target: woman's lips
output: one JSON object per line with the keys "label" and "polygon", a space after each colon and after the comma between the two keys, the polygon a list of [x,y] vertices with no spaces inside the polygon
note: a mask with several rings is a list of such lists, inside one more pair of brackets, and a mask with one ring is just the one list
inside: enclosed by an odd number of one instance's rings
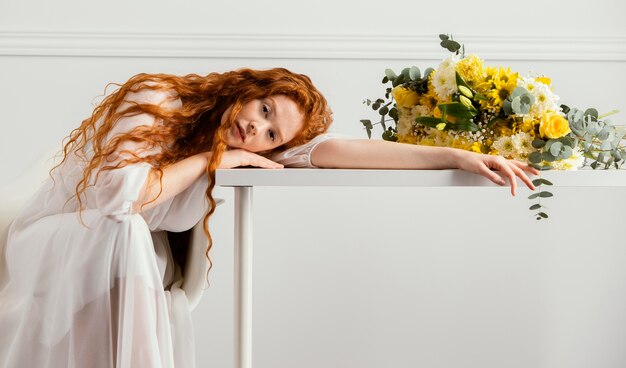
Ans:
{"label": "woman's lips", "polygon": [[240,124],[236,124],[237,132],[243,143],[244,141],[245,143],[245,134],[243,130],[239,125]]}

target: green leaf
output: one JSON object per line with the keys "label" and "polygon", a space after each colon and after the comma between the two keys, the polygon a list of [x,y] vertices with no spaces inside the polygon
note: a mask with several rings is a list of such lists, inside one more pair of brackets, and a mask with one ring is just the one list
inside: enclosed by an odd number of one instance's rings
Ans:
{"label": "green leaf", "polygon": [[394,135],[392,131],[388,130],[387,130],[383,132],[382,137],[384,140],[389,141],[396,141],[397,139]]}
{"label": "green leaf", "polygon": [[451,123],[455,129],[455,130],[466,131],[476,132],[480,129],[477,124],[467,120],[463,120],[465,121],[458,121],[455,123]]}
{"label": "green leaf", "polygon": [[570,147],[573,148],[575,147],[575,143],[573,139],[567,136],[562,138],[561,139],[562,144]]}
{"label": "green leaf", "polygon": [[528,160],[532,163],[537,164],[541,163],[543,159],[542,158],[542,154],[539,152],[533,152],[528,156]]}
{"label": "green leaf", "polygon": [[381,115],[385,115],[389,112],[389,108],[386,106],[382,107],[379,111],[380,116]]}
{"label": "green leaf", "polygon": [[423,79],[428,79],[428,78],[433,71],[434,73],[434,69],[430,67],[428,68],[424,71],[424,75]]}
{"label": "green leaf", "polygon": [[556,159],[555,155],[554,157],[550,152],[543,152],[542,155],[542,159],[545,161],[550,162],[554,162]]}
{"label": "green leaf", "polygon": [[385,84],[389,82],[389,78],[386,76],[384,76],[382,80],[382,84]]}
{"label": "green leaf", "polygon": [[594,121],[598,119],[598,111],[594,108],[590,108],[586,110],[585,109],[584,116],[588,116],[592,118]]}
{"label": "green leaf", "polygon": [[561,151],[561,149],[563,146],[564,145],[560,142],[556,142],[552,144],[549,149],[551,155],[555,157],[558,157]]}
{"label": "green leaf", "polygon": [[385,69],[385,75],[389,80],[393,81],[398,77],[392,69]]}
{"label": "green leaf", "polygon": [[443,114],[444,112],[449,115],[460,118],[472,118],[478,114],[475,110],[473,111],[466,106],[459,102],[452,102],[454,103],[441,104],[437,105]]}
{"label": "green leaf", "polygon": [[543,140],[539,139],[534,139],[531,144],[533,148],[539,149],[545,146],[546,144],[547,143]]}
{"label": "green leaf", "polygon": [[397,108],[394,107],[389,110],[389,116],[395,120],[398,120],[399,116],[398,117],[398,112]]}
{"label": "green leaf", "polygon": [[554,195],[550,192],[544,191],[540,193],[538,193],[539,195],[539,197],[544,198],[548,198],[553,196]]}
{"label": "green leaf", "polygon": [[360,121],[364,126],[365,128],[372,129],[373,127],[373,126],[370,120],[369,120],[363,119],[365,120],[360,120]]}
{"label": "green leaf", "polygon": [[542,207],[540,204],[535,204],[531,206],[528,208],[531,210],[536,210]]}
{"label": "green leaf", "polygon": [[532,194],[527,198],[531,200],[539,197],[541,193],[533,193],[535,194]]}
{"label": "green leaf", "polygon": [[543,212],[539,212],[537,215],[543,218],[548,218],[548,215],[547,214]]}
{"label": "green leaf", "polygon": [[543,178],[537,178],[532,181],[533,185],[537,186],[542,185],[553,185],[553,183]]}
{"label": "green leaf", "polygon": [[441,41],[440,45],[448,50],[448,51],[453,52],[457,52],[461,47],[461,45],[457,42],[453,40],[448,40],[450,39]]}
{"label": "green leaf", "polygon": [[481,94],[477,93],[474,94],[474,99],[477,100],[489,101],[488,98]]}
{"label": "green leaf", "polygon": [[409,74],[411,80],[415,81],[420,79],[421,77],[420,69],[418,67],[414,66],[413,65],[410,69]]}
{"label": "green leaf", "polygon": [[421,116],[423,117],[416,117],[415,122],[426,126],[435,128],[437,124],[441,123],[441,119],[432,117]]}
{"label": "green leaf", "polygon": [[444,34],[439,34],[440,41],[441,40],[448,40],[449,38],[449,36]]}

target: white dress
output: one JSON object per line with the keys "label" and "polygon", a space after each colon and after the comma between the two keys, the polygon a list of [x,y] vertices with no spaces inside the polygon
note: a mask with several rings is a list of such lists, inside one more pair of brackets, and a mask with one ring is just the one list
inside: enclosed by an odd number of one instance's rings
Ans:
{"label": "white dress", "polygon": [[[133,164],[121,169],[103,172],[98,180],[86,192],[81,225],[76,198],[71,199],[82,173],[82,163],[71,155],[62,166],[53,172],[53,180],[49,178],[13,221],[9,229],[5,252],[6,267],[0,275],[0,368],[29,367],[78,368],[144,367],[183,368],[195,366],[193,333],[189,302],[181,286],[183,280],[180,268],[173,260],[166,231],[180,232],[191,228],[202,219],[208,208],[205,198],[207,179],[204,175],[183,192],[151,210],[138,214],[131,214],[131,208],[152,167],[146,163]],[[271,157],[287,166],[312,167],[309,154],[317,144],[336,135],[325,134],[303,146],[294,148]],[[109,138],[140,125],[160,124],[152,115],[143,114],[119,120]],[[167,93],[143,91],[125,96],[127,100],[180,106],[180,100],[166,102]],[[150,153],[130,144],[123,147],[143,155]]]}

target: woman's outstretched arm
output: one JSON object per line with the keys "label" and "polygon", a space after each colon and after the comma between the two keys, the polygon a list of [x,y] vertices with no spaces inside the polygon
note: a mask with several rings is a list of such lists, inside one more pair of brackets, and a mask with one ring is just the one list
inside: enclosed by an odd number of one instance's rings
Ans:
{"label": "woman's outstretched arm", "polygon": [[508,160],[500,156],[486,155],[453,148],[423,146],[407,144],[402,144],[380,140],[356,139],[352,140],[338,139],[332,139],[320,143],[311,153],[311,161],[316,167],[331,168],[380,169],[460,169],[482,175],[499,185],[507,185],[501,176],[491,171],[492,168],[500,171],[510,182],[512,195],[515,195],[517,186],[516,175],[531,189],[536,189],[525,172],[538,175],[539,171],[524,163],[513,160]]}

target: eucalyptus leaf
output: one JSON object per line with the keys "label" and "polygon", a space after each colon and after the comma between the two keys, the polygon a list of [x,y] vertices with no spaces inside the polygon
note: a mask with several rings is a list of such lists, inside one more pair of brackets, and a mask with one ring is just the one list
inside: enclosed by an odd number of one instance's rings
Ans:
{"label": "eucalyptus leaf", "polygon": [[531,210],[536,210],[542,207],[540,204],[535,204],[531,206],[528,208]]}
{"label": "eucalyptus leaf", "polygon": [[414,66],[413,65],[410,69],[409,75],[411,80],[416,81],[420,79],[421,77],[420,69],[418,67]]}
{"label": "eucalyptus leaf", "polygon": [[561,159],[567,159],[571,157],[573,153],[573,149],[569,146],[563,146],[563,147],[559,155]]}
{"label": "eucalyptus leaf", "polygon": [[397,78],[397,75],[395,73],[392,69],[385,69],[385,75],[388,79],[392,81]]}
{"label": "eucalyptus leaf", "polygon": [[538,164],[542,162],[542,154],[539,152],[533,152],[528,156],[528,160],[532,163]]}
{"label": "eucalyptus leaf", "polygon": [[360,120],[360,121],[364,126],[364,127],[368,129],[372,129],[373,127],[372,122],[369,120],[363,119],[365,120]]}
{"label": "eucalyptus leaf", "polygon": [[547,214],[543,212],[539,212],[537,215],[543,218],[548,218],[548,215]]}
{"label": "eucalyptus leaf", "polygon": [[544,198],[548,198],[553,196],[553,193],[544,191],[540,193],[538,193],[539,195],[539,197]]}
{"label": "eucalyptus leaf", "polygon": [[532,147],[538,149],[539,149],[545,146],[546,144],[547,143],[543,140],[539,139],[534,139],[531,143]]}
{"label": "eucalyptus leaf", "polygon": [[560,142],[556,142],[552,144],[549,149],[550,154],[556,157],[558,157],[560,153],[563,146],[564,145]]}

